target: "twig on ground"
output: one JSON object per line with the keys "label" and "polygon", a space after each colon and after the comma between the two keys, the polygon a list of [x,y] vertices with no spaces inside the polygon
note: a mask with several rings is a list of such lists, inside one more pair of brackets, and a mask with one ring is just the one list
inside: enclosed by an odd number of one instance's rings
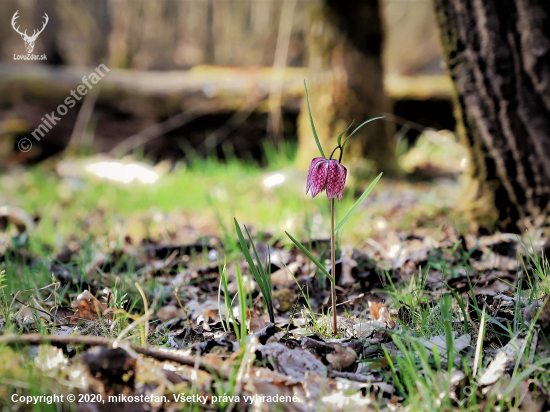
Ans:
{"label": "twig on ground", "polygon": [[[99,336],[79,335],[70,336],[64,335],[43,335],[35,333],[23,335],[9,334],[0,337],[0,345],[5,344],[13,345],[16,344],[39,344],[43,343],[74,344],[76,345],[81,344],[95,346],[111,347],[116,340]],[[140,354],[151,357],[160,361],[171,361],[190,366],[194,366],[197,361],[195,357],[178,353],[172,350],[163,350],[135,345],[130,345],[131,349]],[[218,374],[221,372],[215,367],[199,359],[199,368],[205,370],[213,370]]]}
{"label": "twig on ground", "polygon": [[364,383],[375,383],[380,381],[376,379],[369,375],[363,375],[354,373],[346,372],[340,372],[332,370],[328,373],[330,377],[337,377]]}
{"label": "twig on ground", "polygon": [[29,304],[26,304],[20,301],[15,297],[17,295],[11,294],[12,297],[15,301],[24,306],[43,313],[49,316],[53,323],[54,321],[55,323],[55,317],[49,313],[41,309],[35,307]]}

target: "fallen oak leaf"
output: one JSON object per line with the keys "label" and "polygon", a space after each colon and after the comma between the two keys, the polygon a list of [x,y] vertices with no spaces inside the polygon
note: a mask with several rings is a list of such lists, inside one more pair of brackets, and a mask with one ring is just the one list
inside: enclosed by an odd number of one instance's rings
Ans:
{"label": "fallen oak leaf", "polygon": [[319,375],[325,377],[327,373],[327,369],[321,361],[317,360],[315,356],[305,350],[299,349],[291,349],[279,343],[270,343],[266,345],[260,345],[257,350],[261,353],[262,360],[269,362],[275,371],[285,374],[298,381],[303,381],[307,373]]}
{"label": "fallen oak leaf", "polygon": [[96,298],[87,290],[86,290],[77,296],[75,301],[71,303],[70,307],[76,310],[72,318],[72,322],[77,322],[81,320],[98,320],[102,317],[106,315],[109,308],[103,304]]}
{"label": "fallen oak leaf", "polygon": [[157,316],[162,323],[166,322],[169,320],[179,318],[183,313],[183,311],[178,307],[172,305],[168,305],[161,308],[157,311]]}
{"label": "fallen oak leaf", "polygon": [[483,386],[492,384],[498,381],[505,373],[506,369],[510,369],[514,366],[516,362],[520,362],[521,348],[524,342],[524,339],[513,338],[502,348],[497,353],[487,367],[479,379],[479,384]]}
{"label": "fallen oak leaf", "polygon": [[[419,340],[429,351],[429,356],[433,356],[431,350],[435,349],[439,354],[441,356],[446,356],[447,350],[447,343],[445,335],[436,335],[438,336],[433,336],[428,340],[421,338]],[[471,340],[471,336],[468,334],[466,334],[456,337],[457,333],[456,335],[453,331],[453,346],[455,354],[456,354],[470,346]]]}
{"label": "fallen oak leaf", "polygon": [[384,305],[383,304],[379,311],[379,316],[378,321],[387,322],[388,322],[390,318],[390,314],[386,306]]}
{"label": "fallen oak leaf", "polygon": [[267,326],[267,322],[257,313],[255,309],[250,310],[249,308],[248,313],[250,321],[250,329],[252,333],[256,333],[261,330]]}
{"label": "fallen oak leaf", "polygon": [[381,301],[380,303],[373,301],[368,301],[369,309],[373,320],[384,322],[388,321],[390,317],[390,314],[388,308]]}
{"label": "fallen oak leaf", "polygon": [[325,356],[334,371],[342,371],[354,364],[358,358],[357,353],[350,347],[345,348],[338,344],[334,344],[335,353],[330,353]]}
{"label": "fallen oak leaf", "polygon": [[368,301],[369,310],[372,318],[374,320],[378,320],[379,316],[379,311],[382,304],[372,301]]}
{"label": "fallen oak leaf", "polygon": [[507,365],[509,363],[509,359],[505,351],[500,351],[495,357],[488,366],[487,368],[479,379],[479,384],[483,386],[492,384],[494,383],[503,376]]}

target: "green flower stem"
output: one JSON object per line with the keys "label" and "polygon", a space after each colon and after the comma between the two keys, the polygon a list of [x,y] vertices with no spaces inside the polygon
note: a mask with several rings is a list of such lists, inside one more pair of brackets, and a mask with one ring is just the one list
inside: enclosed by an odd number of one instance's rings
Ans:
{"label": "green flower stem", "polygon": [[331,274],[334,280],[331,284],[332,305],[333,317],[333,331],[335,338],[337,335],[337,324],[336,303],[335,274],[335,201],[334,197],[331,201]]}

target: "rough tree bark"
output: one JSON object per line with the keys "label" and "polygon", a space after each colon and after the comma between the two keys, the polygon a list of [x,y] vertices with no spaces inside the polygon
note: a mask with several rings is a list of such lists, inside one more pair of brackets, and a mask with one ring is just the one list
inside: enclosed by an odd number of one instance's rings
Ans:
{"label": "rough tree bark", "polygon": [[[384,93],[381,56],[383,33],[378,0],[325,0],[312,6],[306,40],[307,47],[308,69],[307,82],[312,113],[320,140],[328,156],[336,144],[336,136],[354,120],[354,127],[372,117],[378,116],[389,109],[389,102]],[[346,146],[345,163],[366,158],[372,161],[376,169],[388,172],[395,169],[394,144],[387,122],[377,121],[369,124],[351,139]],[[318,152],[312,134],[308,116],[306,103],[304,99],[298,125],[299,142],[298,163],[300,167],[307,168],[312,157],[317,156]]]}
{"label": "rough tree bark", "polygon": [[504,230],[518,232],[530,227],[534,220],[547,212],[550,198],[550,0],[434,0],[444,54],[455,88],[457,119],[463,125],[461,132],[471,151],[472,176],[479,204],[488,208],[477,216],[482,226],[488,225],[491,218]]}

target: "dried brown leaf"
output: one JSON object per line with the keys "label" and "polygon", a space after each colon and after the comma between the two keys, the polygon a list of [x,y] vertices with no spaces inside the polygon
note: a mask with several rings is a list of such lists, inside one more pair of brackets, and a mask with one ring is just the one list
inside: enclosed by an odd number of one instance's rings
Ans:
{"label": "dried brown leaf", "polygon": [[263,329],[267,324],[267,323],[255,310],[251,310],[249,311],[250,323],[250,328],[253,334]]}
{"label": "dried brown leaf", "polygon": [[338,344],[334,344],[335,353],[330,353],[326,355],[326,359],[332,367],[333,370],[340,371],[344,370],[355,363],[357,359],[357,353],[353,349],[349,347],[345,348]]}
{"label": "dried brown leaf", "polygon": [[165,322],[171,319],[174,319],[179,317],[182,313],[182,309],[175,306],[169,305],[163,307],[158,310],[157,315],[161,322]]}
{"label": "dried brown leaf", "polygon": [[73,322],[77,322],[80,320],[99,320],[104,314],[108,310],[107,306],[98,301],[87,289],[77,296],[75,301],[70,304],[71,308],[76,309],[76,311],[73,317]]}

